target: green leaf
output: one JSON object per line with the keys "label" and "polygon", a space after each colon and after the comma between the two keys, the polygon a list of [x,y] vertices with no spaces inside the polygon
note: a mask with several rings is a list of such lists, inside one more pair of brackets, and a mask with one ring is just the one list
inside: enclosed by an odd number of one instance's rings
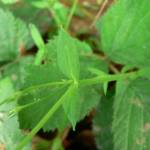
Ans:
{"label": "green leaf", "polygon": [[[78,85],[74,85],[74,90],[72,94],[72,97],[66,101],[63,105],[65,109],[66,115],[67,113],[68,118],[72,124],[74,129],[77,122],[85,117],[92,109],[96,107],[98,103],[101,98],[102,92],[102,86],[99,85],[95,86],[92,85],[88,86],[81,86],[80,84]],[[81,56],[80,59],[82,71],[80,75],[80,78],[84,78],[83,79],[92,77],[92,76],[88,70],[89,67],[93,67],[100,68],[105,71],[107,70],[107,66],[96,57],[93,55],[87,57],[85,56]]]}
{"label": "green leaf", "polygon": [[[58,41],[60,35],[58,35],[46,45],[46,51],[45,55],[47,65],[35,66],[29,66],[24,69],[24,79],[22,76],[22,79],[24,82],[22,89],[28,93],[19,100],[19,106],[26,106],[19,114],[19,119],[21,128],[31,128],[35,127],[35,126],[51,107],[60,97],[67,87],[59,84],[57,85],[58,82],[64,83],[67,82],[66,78],[59,70],[57,66],[58,57],[56,60],[57,53],[56,48],[58,48]],[[43,130],[48,130],[56,128],[63,128],[69,123],[68,119],[72,124],[75,129],[75,124],[81,119],[87,115],[91,110],[93,108],[97,105],[101,97],[99,94],[101,90],[101,86],[80,86],[74,85],[69,97],[63,105],[45,125]],[[86,56],[82,55],[84,56],[80,56],[81,65],[83,70],[80,76],[81,79],[88,78],[93,76],[88,70],[87,68],[92,67],[99,68],[106,72],[108,66],[102,62],[94,55]],[[77,52],[83,54],[82,51],[85,53],[83,49],[88,47],[84,42],[81,48],[82,42],[75,42],[78,40],[71,39],[77,47]],[[56,83],[56,85],[51,86],[51,83]],[[37,117],[37,113],[42,115]],[[68,44],[68,48],[71,49],[71,48]],[[35,76],[36,73],[39,76]],[[36,118],[34,121],[33,118]],[[38,108],[38,112],[36,111]],[[48,100],[51,99],[51,101]]]}
{"label": "green leaf", "polygon": [[0,0],[5,4],[12,4],[17,2],[19,0]]}
{"label": "green leaf", "polygon": [[30,4],[31,4],[36,7],[41,9],[44,8],[50,8],[59,0],[24,0],[26,1]]}
{"label": "green leaf", "polygon": [[[39,90],[34,91],[34,93],[28,94],[26,96],[22,96],[19,101],[19,106],[24,106],[29,105],[29,106],[24,108],[23,110],[19,112],[19,117],[20,127],[26,129],[31,129],[35,127],[39,122],[47,113],[52,107],[61,97],[63,95],[67,88],[66,86],[51,86],[53,87],[46,88],[42,88]],[[57,128],[62,129],[66,127],[68,123],[67,117],[66,116],[62,107],[60,107],[47,122],[43,127],[44,131],[49,131],[49,130]]]}
{"label": "green leaf", "polygon": [[58,64],[60,68],[60,69],[63,73],[67,77],[74,80],[78,80],[79,78],[80,69],[79,60],[79,52],[75,43],[75,40],[70,36],[62,29],[59,32],[59,36],[56,38],[58,38],[57,41],[57,50],[56,48],[57,54],[57,58]]}
{"label": "green leaf", "polygon": [[80,112],[79,120],[84,119],[85,116],[89,114],[91,110],[95,108],[98,104],[101,98],[103,93],[102,94],[102,90],[101,86],[95,86],[92,85],[88,86],[81,86],[79,87],[80,101],[81,106],[78,106],[78,110],[76,110]]}
{"label": "green leaf", "polygon": [[88,45],[89,44],[83,41],[77,40],[76,38],[76,42],[75,40],[77,46],[79,50],[82,55],[86,55],[87,53],[87,55],[92,54],[92,50],[90,46]]}
{"label": "green leaf", "polygon": [[0,80],[0,101],[2,101],[7,98],[12,94],[14,93],[14,91],[12,83],[10,79],[11,78],[6,78],[2,80]]}
{"label": "green leaf", "polygon": [[[33,129],[36,125],[44,116],[49,110],[57,101],[62,95],[66,90],[67,86],[67,84],[65,84],[65,79],[64,77],[55,65],[43,65],[41,66],[29,66],[25,68],[24,69],[24,76],[22,80],[24,81],[22,88],[23,89],[25,90],[25,94],[20,98],[19,102],[19,106],[24,106],[28,105],[30,106],[25,108],[20,112],[19,113],[19,117],[20,127],[23,128],[28,128]],[[45,131],[56,128],[60,128],[61,129],[65,127],[67,123],[68,122],[63,109],[64,108],[60,107],[51,118],[45,125],[43,128]],[[36,73],[39,76],[35,76]],[[51,83],[57,83],[55,84],[50,85],[52,84]],[[61,83],[63,84],[58,84]]]}
{"label": "green leaf", "polygon": [[[95,68],[89,68],[89,71],[91,71],[91,73],[95,74],[102,77],[108,74],[106,74],[106,73],[102,71]],[[104,93],[106,96],[108,87],[108,82],[104,82],[103,85]]]}
{"label": "green leaf", "polygon": [[[51,63],[53,62],[54,63],[58,62],[56,60],[57,55],[56,52],[56,51],[58,43],[58,36],[60,35],[56,36],[51,40],[48,40],[50,41],[46,44],[45,57],[44,55],[45,60]],[[74,39],[74,44],[76,45],[77,49],[80,54],[80,55],[84,56],[88,56],[92,57],[93,56],[92,53],[91,47],[85,42],[79,41],[78,39]],[[98,61],[96,61],[99,65],[99,61],[97,58]],[[60,51],[62,49],[61,47]],[[81,59],[80,61],[82,61]]]}
{"label": "green leaf", "polygon": [[41,36],[39,31],[35,25],[33,24],[31,24],[29,25],[31,34],[33,39],[35,43],[38,48],[39,49],[43,49],[41,48],[45,47],[45,44]]}
{"label": "green leaf", "polygon": [[[21,90],[26,91],[25,96],[22,96],[19,101],[19,106],[24,106],[30,105],[30,107],[27,107],[19,113],[19,119],[21,128],[33,128],[47,112],[51,108],[53,104],[57,102],[57,101],[66,90],[67,86],[64,87],[63,84],[56,84],[62,82],[63,83],[68,82],[55,63],[56,59],[53,57],[51,64],[47,65],[35,66],[29,66],[25,68],[23,73],[25,77],[21,77],[24,83]],[[76,123],[77,122],[88,114],[91,110],[93,108],[97,105],[101,97],[100,93],[102,93],[101,86],[90,86],[84,87],[86,86],[73,87],[71,94],[64,104],[44,126],[44,130],[48,130],[56,128],[62,129],[62,128],[66,127],[69,121],[73,124],[74,128]],[[85,57],[81,56],[81,66],[83,67],[83,71],[81,74],[81,78],[92,77],[91,73],[86,69],[89,67],[95,67],[100,68],[105,71],[107,70],[107,66],[96,57],[91,56]],[[46,50],[48,50],[48,54],[53,53],[52,56],[56,56],[53,48],[55,49],[55,40],[50,42],[51,43]],[[51,83],[56,83],[55,85],[51,85]]]}
{"label": "green leaf", "polygon": [[[3,117],[3,122],[0,122],[0,134],[1,132],[0,139],[0,144],[4,144],[7,150],[17,149],[16,148],[17,146],[24,137],[19,129],[19,124],[17,120],[17,117],[10,118],[6,117],[4,119]],[[30,145],[26,145],[24,149],[22,150],[26,150],[30,149]]]}
{"label": "green leaf", "polygon": [[114,119],[113,123],[114,143],[114,149],[129,150],[133,149],[134,150],[146,150],[150,149],[150,127],[149,129],[150,121],[150,100],[149,102],[150,94],[150,80],[146,79],[136,79],[136,80],[129,83],[129,81],[121,81],[117,83],[117,90],[114,107]]}
{"label": "green leaf", "polygon": [[48,120],[52,119],[51,118],[54,114],[62,105],[70,94],[70,93],[72,90],[73,85],[70,85],[66,92],[64,92],[64,93],[57,101],[48,111],[44,116],[32,130],[28,135],[28,136],[21,141],[19,145],[18,145],[16,150],[20,150],[21,149],[28,143],[31,138],[33,138],[34,135],[46,124]]}
{"label": "green leaf", "polygon": [[11,13],[11,12],[0,9],[0,36],[0,50],[0,61],[6,61],[11,60],[17,57],[18,56],[22,46],[26,48],[31,40],[30,38],[28,29],[25,23],[19,19],[16,19]]}
{"label": "green leaf", "polygon": [[95,55],[94,56],[92,52],[90,55],[86,55],[86,54],[82,56],[82,52],[81,54],[80,59],[80,65],[82,69],[81,73],[80,74],[80,79],[84,79],[92,77],[95,77],[95,75],[105,74],[105,71],[107,74],[108,70],[108,67],[106,63],[99,59],[99,57]]}
{"label": "green leaf", "polygon": [[2,78],[8,77],[11,79],[11,83],[12,82],[15,89],[15,90],[19,90],[22,84],[22,78],[24,74],[24,67],[29,65],[32,64],[33,60],[33,57],[31,56],[26,56],[28,57],[23,57],[20,59],[19,59],[16,61],[6,64],[5,65],[1,67],[0,72],[1,72]]}
{"label": "green leaf", "polygon": [[148,68],[142,68],[140,71],[140,73],[142,76],[143,77],[150,79],[150,67],[146,67]]}
{"label": "green leaf", "polygon": [[46,50],[45,49],[45,45],[44,41],[41,36],[39,31],[35,25],[34,24],[30,24],[30,29],[31,35],[35,43],[38,48],[38,53],[36,54],[35,63],[34,61],[35,65],[40,65],[42,61],[44,54]]}
{"label": "green leaf", "polygon": [[40,1],[36,0],[37,1],[31,0],[33,1],[29,1],[32,5],[40,9],[44,9],[49,7],[48,2],[49,1],[45,1],[39,0]]}
{"label": "green leaf", "polygon": [[47,10],[43,9],[39,9],[35,7],[30,4],[32,0],[23,0],[19,1],[17,5],[16,4],[8,5],[3,4],[0,0],[0,4],[1,8],[7,9],[11,11],[14,15],[14,16],[23,20],[25,20],[23,21],[29,24],[32,23],[36,25],[40,30],[43,33],[45,33],[47,30],[49,26],[52,22],[52,20],[49,16],[49,12]]}
{"label": "green leaf", "polygon": [[[22,89],[29,88],[27,87],[37,86],[43,84],[48,84],[54,82],[52,83],[57,82],[61,82],[66,81],[66,79],[62,73],[60,71],[56,64],[44,64],[46,65],[36,66],[32,65],[28,65],[23,68],[22,83]],[[36,74],[37,76],[34,75]]]}
{"label": "green leaf", "polygon": [[[95,85],[83,86],[79,85],[79,91],[80,99],[76,99],[80,102],[75,102],[81,105],[76,106],[78,109],[76,111],[80,112],[79,115],[79,120],[83,119],[84,117],[90,113],[90,111],[98,105],[99,101],[100,100],[103,93],[102,85]],[[83,53],[86,54],[81,48],[80,63],[80,65],[82,69],[82,72],[80,74],[80,79],[92,78],[93,76],[93,75],[89,70],[89,68],[95,68],[100,69],[104,72],[107,72],[107,65],[103,62],[96,56],[91,54],[92,55],[82,55]],[[84,47],[83,48],[84,50]]]}
{"label": "green leaf", "polygon": [[68,118],[72,124],[74,131],[75,129],[75,127],[77,122],[80,118],[79,119],[81,112],[80,113],[81,109],[81,103],[80,99],[79,92],[78,84],[73,84],[72,89],[70,92],[63,105],[65,112],[68,117]]}
{"label": "green leaf", "polygon": [[113,105],[114,97],[112,93],[109,93],[109,95],[105,96],[102,97],[101,100],[97,106],[96,112],[96,116],[94,118],[94,130],[96,135],[95,140],[96,140],[97,148],[101,150],[113,150],[113,137],[111,128],[112,124],[113,116],[112,117],[113,111]]}
{"label": "green leaf", "polygon": [[69,9],[64,5],[57,0],[48,1],[38,0],[34,1],[36,0],[28,0],[29,4],[30,3],[34,6],[41,9],[46,9],[50,10],[52,14],[55,21],[56,21],[57,25],[62,26],[64,27],[67,21],[68,13],[69,15]]}
{"label": "green leaf", "polygon": [[104,15],[99,21],[97,25],[97,29],[99,30],[101,36],[101,40],[102,48],[103,50],[110,59],[118,63],[135,67],[146,67],[150,66],[150,41],[149,43],[150,36],[149,31],[150,33],[149,23],[150,25],[150,5],[149,0],[129,0],[117,0],[113,5]]}
{"label": "green leaf", "polygon": [[[5,104],[0,106],[0,139],[0,144],[4,144],[6,149],[9,150],[16,149],[17,144],[24,138],[22,137],[24,137],[19,129],[19,125],[16,116],[11,118],[9,118],[8,113],[9,110],[15,106],[15,104],[13,103],[9,104]],[[4,78],[4,79],[0,81],[0,102],[12,95],[14,93],[14,89],[11,81],[10,78]],[[24,149],[25,150],[29,149],[29,148],[28,144]]]}
{"label": "green leaf", "polygon": [[67,21],[67,17],[69,13],[69,9],[66,7],[64,7],[66,6],[61,3],[56,1],[51,8],[51,11],[57,24],[60,26],[63,26],[64,27]]}

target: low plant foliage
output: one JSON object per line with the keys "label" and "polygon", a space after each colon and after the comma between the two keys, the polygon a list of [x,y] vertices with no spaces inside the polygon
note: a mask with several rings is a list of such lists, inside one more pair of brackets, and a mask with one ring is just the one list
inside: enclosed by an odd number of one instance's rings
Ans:
{"label": "low plant foliage", "polygon": [[[74,0],[71,10],[58,0],[36,1],[30,0],[19,2],[15,0],[1,0],[0,17],[0,143],[5,145],[6,150],[29,150],[32,144],[31,141],[40,129],[47,131],[58,129],[59,132],[63,132],[65,128],[72,127],[75,132],[77,123],[90,113],[95,108],[96,114],[94,118],[93,129],[96,133],[95,137],[98,148],[104,150],[150,150],[150,41],[150,4],[149,0],[119,0],[113,3],[95,25],[99,35],[97,48],[99,52],[103,52],[106,58],[105,60],[100,58],[98,53],[93,52],[91,45],[72,36],[68,31],[72,17],[77,10],[78,1]],[[121,69],[114,73],[110,72],[109,66],[112,61],[115,64],[120,64]],[[55,27],[53,33],[48,31],[51,26]],[[22,133],[21,130],[31,130],[26,134]],[[48,32],[48,42],[43,38]],[[15,3],[21,3],[21,8]],[[34,53],[35,46],[38,51]],[[49,17],[49,11],[53,17]]]}

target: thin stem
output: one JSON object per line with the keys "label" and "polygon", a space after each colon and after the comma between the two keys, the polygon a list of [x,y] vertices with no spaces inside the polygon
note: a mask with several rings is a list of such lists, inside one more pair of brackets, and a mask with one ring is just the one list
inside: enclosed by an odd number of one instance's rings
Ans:
{"label": "thin stem", "polygon": [[[136,78],[138,76],[142,76],[142,71],[137,71],[135,72],[127,73],[123,73],[114,75],[110,75],[100,76],[92,78],[80,80],[79,81],[80,84],[83,85],[99,84],[100,83],[113,81],[129,78],[133,78],[131,77]],[[11,102],[18,99],[18,97],[23,96],[24,94],[32,92],[34,90],[35,90],[46,87],[55,86],[69,84],[74,81],[70,80],[66,80],[68,81],[58,82],[54,82],[46,83],[34,86],[32,86],[21,91],[19,91],[17,92],[7,99],[1,102],[0,105],[4,104],[5,103]]]}
{"label": "thin stem", "polygon": [[[139,73],[137,72],[125,73],[113,75],[108,75],[100,76],[92,78],[80,80],[79,82],[80,84],[85,86],[86,85],[96,84],[108,82],[113,81],[122,80],[128,78],[135,78],[140,75],[138,74],[142,71],[139,71]],[[31,106],[38,102],[39,102],[42,100],[34,102],[21,106],[17,107],[14,109],[10,111],[10,115],[14,114],[13,115],[18,112],[21,111],[21,110]],[[64,82],[55,82],[53,83],[43,84],[36,87],[37,88],[38,88],[55,85],[62,85],[64,84]],[[24,90],[21,95],[25,95],[23,94],[33,91],[31,90],[35,90],[35,87],[31,87],[29,88]],[[68,84],[72,82],[70,80],[66,82],[65,83],[65,84]]]}
{"label": "thin stem", "polygon": [[0,102],[0,105],[2,105],[6,103],[13,102],[11,101],[15,101],[19,98],[17,97],[20,97],[21,93],[22,92],[18,91],[16,92],[11,96],[6,99],[4,99],[4,100]]}
{"label": "thin stem", "polygon": [[36,90],[42,88],[44,88],[52,86],[56,86],[68,84],[72,82],[72,80],[65,80],[67,81],[57,82],[50,82],[37,85],[33,86],[32,86],[21,91],[23,94],[22,95],[26,93],[28,93],[32,91],[32,90]]}
{"label": "thin stem", "polygon": [[74,13],[75,13],[76,8],[78,3],[78,0],[74,0],[70,13],[68,17],[68,19],[65,27],[66,31],[68,29],[72,18]]}
{"label": "thin stem", "polygon": [[[137,71],[128,73],[122,73],[114,75],[109,75],[99,76],[87,79],[79,80],[79,84],[84,85],[89,85],[102,83],[107,82],[121,80],[129,78],[135,78],[140,76],[144,76],[142,75],[145,74],[146,70],[145,72],[143,68],[142,70]],[[0,102],[0,106],[1,105],[5,103],[11,102],[18,99],[19,97],[24,95],[24,94],[32,92],[34,90],[35,90],[46,87],[55,86],[70,84],[74,81],[70,80],[65,80],[67,81],[57,82],[53,82],[41,84],[40,85],[32,86],[21,91],[19,91],[17,92],[7,99],[3,100],[5,101]]]}
{"label": "thin stem", "polygon": [[28,136],[25,137],[17,147],[17,149],[15,150],[19,150],[23,149],[23,148],[32,138],[45,124],[53,115],[63,103],[67,96],[70,92],[72,90],[72,86],[69,87],[69,88],[65,93],[53,106],[48,112],[42,119],[33,129],[28,135]]}
{"label": "thin stem", "polygon": [[[43,101],[49,97],[50,96],[46,96],[43,98],[30,103],[24,105],[18,106],[9,111],[9,113],[10,117],[16,115],[14,114],[18,113],[24,109],[25,109],[33,105]],[[57,88],[59,88],[59,89],[64,87],[65,85]]]}
{"label": "thin stem", "polygon": [[53,86],[66,85],[71,83],[73,81],[69,80],[66,80],[68,81],[57,82],[53,82],[45,83],[37,85],[32,86],[23,90],[18,91],[11,96],[7,99],[6,99],[1,102],[0,101],[0,105],[4,105],[2,104],[7,103],[14,101],[17,101],[19,97],[20,97],[26,94],[27,93],[29,93],[33,91],[34,90],[40,89],[41,88]]}
{"label": "thin stem", "polygon": [[59,23],[61,23],[61,22],[59,18],[53,9],[53,8],[50,7],[54,7],[52,6],[56,4],[54,3],[58,0],[47,0],[48,4],[49,5],[48,10],[52,15],[54,20],[58,27],[63,25]]}
{"label": "thin stem", "polygon": [[130,73],[125,73],[113,75],[108,75],[100,76],[92,78],[80,80],[79,82],[80,84],[85,86],[86,85],[97,84],[107,82],[121,80],[129,78],[135,78],[139,76],[140,76],[139,72],[132,72]]}
{"label": "thin stem", "polygon": [[15,115],[24,109],[25,109],[43,100],[38,100],[40,101],[31,102],[31,103],[20,106],[15,107],[14,109],[10,110],[8,114],[10,118],[11,117]]}

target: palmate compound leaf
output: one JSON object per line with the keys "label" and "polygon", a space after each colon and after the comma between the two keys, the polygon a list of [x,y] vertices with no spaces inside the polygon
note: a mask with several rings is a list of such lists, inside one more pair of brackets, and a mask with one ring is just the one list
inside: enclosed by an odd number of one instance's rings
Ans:
{"label": "palmate compound leaf", "polygon": [[[65,112],[73,126],[74,129],[76,124],[81,118],[82,118],[96,105],[98,101],[97,96],[97,92],[96,94],[94,87],[91,91],[91,93],[94,93],[95,91],[95,97],[94,96],[90,96],[87,92],[86,94],[86,90],[89,91],[88,88],[91,89],[92,87],[90,86],[86,88],[84,87],[80,87],[77,82],[78,82],[79,76],[82,78],[83,73],[80,74],[80,68],[79,59],[81,60],[81,64],[88,60],[88,57],[87,59],[83,59],[83,57],[78,57],[82,50],[83,52],[85,49],[85,53],[90,51],[91,52],[89,47],[86,43],[82,42],[80,42],[76,39],[73,38],[67,34],[64,30],[60,30],[60,31],[57,37],[55,37],[55,43],[54,41],[50,42],[50,48],[53,49],[52,44],[55,48],[56,46],[56,52],[58,65],[63,74],[70,79],[74,80],[75,82],[74,92],[72,98],[67,100],[66,101],[63,105],[64,109]],[[89,66],[94,64],[94,60],[96,64],[100,64],[96,62],[96,58],[95,60],[93,59],[89,65]],[[92,102],[91,103],[91,98],[95,98]],[[88,100],[86,100],[86,97],[88,99],[89,98],[89,102]],[[84,64],[85,66],[82,67],[88,67]],[[53,57],[55,55],[54,53]],[[88,71],[84,72],[87,73],[87,72]],[[87,95],[89,96],[88,98]]]}
{"label": "palmate compound leaf", "polygon": [[117,91],[114,106],[114,118],[113,123],[114,143],[114,149],[117,150],[149,150],[150,148],[150,96],[150,80],[148,79],[137,79],[135,80],[130,83],[126,81],[119,81],[117,84]]}
{"label": "palmate compound leaf", "polygon": [[[12,109],[15,105],[15,103],[14,102],[7,104],[7,103],[0,106],[0,145],[3,144],[4,144],[6,150],[10,150],[14,149],[15,150],[17,145],[23,138],[24,137],[19,129],[18,130],[19,126],[17,119],[17,116],[11,117],[11,119],[8,115],[8,111]],[[11,78],[2,78],[4,79],[0,80],[0,102],[4,100],[10,96],[14,93],[14,90],[13,85],[10,79]],[[28,150],[29,148],[28,144],[23,150]]]}
{"label": "palmate compound leaf", "polygon": [[0,10],[0,45],[0,61],[7,61],[15,59],[19,54],[19,50],[20,51],[22,47],[26,48],[29,46],[29,42],[31,42],[31,38],[30,38],[28,29],[25,23],[19,19],[17,19],[13,16],[11,12],[1,9]]}
{"label": "palmate compound leaf", "polygon": [[[23,86],[24,89],[29,88],[31,87],[31,91],[22,97],[21,97],[19,101],[19,105],[22,106],[30,103],[34,103],[29,107],[24,108],[19,114],[19,118],[20,126],[22,128],[33,128],[42,118],[48,111],[57,101],[62,95],[66,90],[67,89],[66,85],[65,87],[60,85],[56,86],[46,86],[47,82],[48,83],[56,81],[63,81],[60,79],[65,79],[65,78],[59,71],[58,73],[58,68],[53,68],[50,64],[50,67],[46,66],[30,66],[25,69],[24,87]],[[68,99],[68,104],[63,106],[66,108],[65,113],[63,107],[60,108],[54,115],[45,125],[43,128],[45,131],[56,128],[62,129],[62,128],[66,127],[69,122],[67,118],[68,117],[72,123],[73,124],[81,119],[90,112],[91,109],[95,107],[100,99],[101,96],[99,94],[101,90],[100,91],[101,88],[97,86],[80,86],[79,89],[79,96],[81,97],[76,98],[76,96],[71,97],[73,98]],[[89,65],[85,62],[90,61],[90,66],[92,67],[96,66],[105,70],[104,64],[99,62],[99,60],[95,58],[91,59],[90,57],[82,60],[82,61],[84,61],[83,65],[85,69]],[[82,78],[92,76],[85,70],[85,74],[82,74]],[[42,85],[45,84],[46,85],[42,88],[32,90],[33,87]],[[77,96],[78,93],[73,94]],[[67,105],[71,102],[71,105]]]}
{"label": "palmate compound leaf", "polygon": [[[95,107],[99,101],[101,96],[100,93],[102,91],[100,86],[80,86],[78,87],[74,86],[74,89],[72,98],[67,99],[63,106],[56,112],[52,118],[48,121],[44,127],[44,130],[48,130],[56,128],[64,128],[69,123],[68,119],[75,127],[75,123],[87,115],[91,110],[91,109]],[[53,104],[57,102],[64,92],[66,91],[67,87],[63,87],[59,85],[54,87],[48,86],[43,86],[43,87],[33,91],[20,98],[19,105],[23,106],[25,104],[36,102],[36,100],[41,100],[34,105],[32,105],[22,110],[19,114],[19,119],[21,128],[33,128],[41,119],[52,106]],[[37,66],[30,66],[25,69],[25,73],[24,84],[23,89],[30,88],[28,87],[38,86],[52,82],[58,82],[66,80],[66,78],[59,70],[56,63],[57,61],[56,53],[57,41],[58,37],[55,37],[54,40],[49,41],[48,45],[46,46],[45,61],[47,65]],[[80,77],[82,79],[89,78],[93,76],[88,70],[88,68],[97,68],[107,72],[107,65],[102,62],[96,56],[92,55],[85,56],[80,56],[81,67],[83,68]],[[85,49],[89,52],[89,47],[84,43],[82,48],[82,44],[78,42],[74,42],[78,47],[78,51]]]}
{"label": "palmate compound leaf", "polygon": [[[78,51],[76,47],[76,43],[73,43],[75,40],[62,30],[58,36],[56,36],[54,40],[50,42],[50,45],[48,55],[50,58],[51,63],[50,67],[45,66],[45,67],[41,66],[42,70],[40,70],[40,67],[35,68],[35,66],[31,69],[24,72],[29,72],[30,75],[27,75],[25,79],[25,85],[26,83],[28,84],[23,87],[29,87],[34,85],[43,84],[49,82],[60,81],[66,78],[61,74],[62,73],[73,80],[75,77],[79,76],[79,72],[78,67],[75,67],[77,62],[77,64],[79,64],[78,59],[74,54],[78,54]],[[41,91],[42,89],[38,89],[42,92],[39,95],[33,95],[33,93],[30,94],[34,97],[30,99],[33,103],[33,98],[38,97],[37,99],[47,99],[44,101],[40,101],[40,106],[38,101],[37,105],[37,109],[39,107],[45,112],[40,112],[41,116],[37,117],[36,121],[31,124],[28,123],[31,118],[26,113],[30,111],[34,111],[33,115],[34,113],[36,116],[35,108],[33,108],[35,105],[20,112],[20,117],[21,127],[26,128],[33,128],[41,119],[46,113],[56,102],[60,98],[62,94],[66,89],[60,94],[59,90],[60,86],[59,84],[58,87],[55,91],[51,91],[51,87],[47,89],[48,90],[46,91],[50,93],[45,93],[45,95],[41,94],[44,90],[46,92],[45,87],[43,91]],[[75,118],[74,121],[78,117],[70,117],[70,114],[68,114],[68,105],[69,104],[65,103],[67,106],[63,105],[65,109],[58,113],[57,115],[61,116],[59,120],[62,124],[65,122],[64,119],[66,115],[64,113],[64,110],[67,115],[70,121],[73,123],[73,118]],[[59,117],[55,116],[53,117],[57,122],[55,125],[55,121],[51,120],[47,123],[48,129],[44,127],[45,130],[48,130],[52,128],[60,128],[61,124],[59,122],[58,124],[58,118]],[[64,43],[66,42],[66,44],[69,43],[65,49],[62,49],[64,48],[59,46]],[[74,109],[69,109],[73,111],[69,113],[71,113],[75,116],[76,116],[76,111],[75,113]],[[79,102],[73,99],[74,92],[72,95],[72,103]],[[36,74],[35,73],[39,75],[37,78],[33,76],[32,75],[32,74]],[[47,109],[42,108],[42,104],[46,107],[47,105]],[[20,104],[22,105],[22,100],[20,100]],[[47,97],[45,97],[49,94],[51,96]],[[56,62],[58,62],[58,65],[56,65]],[[59,67],[61,71],[62,72],[59,71]],[[28,97],[24,99],[29,99]],[[26,127],[24,122],[26,122]],[[54,127],[52,122],[54,122]],[[26,101],[27,102],[26,104],[30,102]],[[73,55],[75,56],[73,59]],[[47,104],[49,101],[49,105]],[[65,38],[62,37],[64,36]],[[55,50],[56,47],[56,52]],[[52,55],[52,60],[51,58]],[[57,55],[57,60],[56,58]]]}
{"label": "palmate compound leaf", "polygon": [[[25,73],[27,73],[28,74],[23,74],[26,76],[24,80],[25,81],[24,88],[29,90],[26,91],[26,94],[20,98],[19,102],[19,106],[23,106],[27,105],[29,106],[25,108],[19,113],[19,117],[20,127],[23,128],[27,128],[32,129],[44,116],[48,111],[61,97],[65,92],[67,90],[68,86],[61,85],[49,86],[48,84],[52,82],[59,82],[63,81],[59,79],[65,79],[61,72],[59,77],[59,72],[57,71],[57,67],[55,71],[52,71],[52,67],[44,66],[30,66],[29,68],[25,69]],[[50,118],[43,128],[46,131],[57,128],[62,129],[66,127],[69,123],[69,119],[73,126],[75,126],[76,122],[77,122],[90,112],[90,110],[96,106],[99,101],[101,96],[99,95],[101,90],[101,88],[97,86],[80,86],[78,87],[74,86],[74,87],[71,94],[68,99],[64,102],[63,107],[60,107],[55,113],[52,118]],[[35,87],[40,87],[38,88],[33,88]]]}
{"label": "palmate compound leaf", "polygon": [[150,41],[149,43],[150,35],[150,30],[149,26],[150,22],[150,5],[149,0],[119,0],[115,2],[114,3],[99,21],[98,20],[97,28],[99,31],[101,38],[101,42],[103,51],[104,51],[109,58],[118,63],[135,67],[141,67],[145,66],[149,67],[150,65]]}

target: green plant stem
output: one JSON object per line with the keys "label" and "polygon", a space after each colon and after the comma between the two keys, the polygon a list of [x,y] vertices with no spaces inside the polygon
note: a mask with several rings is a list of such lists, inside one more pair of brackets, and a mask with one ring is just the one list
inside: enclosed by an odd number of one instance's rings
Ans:
{"label": "green plant stem", "polygon": [[57,0],[47,0],[48,6],[49,4],[48,10],[52,15],[54,20],[58,27],[63,25],[60,24],[60,22],[61,22],[59,18],[58,16],[57,18],[57,15],[53,9],[50,7],[54,7],[53,6]]}
{"label": "green plant stem", "polygon": [[69,80],[65,80],[67,81],[57,82],[50,82],[37,85],[29,87],[30,88],[25,88],[27,89],[20,91],[24,94],[31,92],[32,90],[36,90],[37,89],[49,87],[54,86],[66,85],[71,83],[73,81]]}
{"label": "green plant stem", "polygon": [[78,0],[74,0],[70,13],[68,17],[67,22],[65,28],[67,30],[68,30],[70,23],[74,13],[75,13],[76,8],[78,3]]}
{"label": "green plant stem", "polygon": [[42,119],[33,129],[28,135],[28,136],[25,137],[19,145],[18,145],[16,150],[22,150],[23,148],[32,138],[44,125],[53,115],[63,103],[66,97],[70,92],[71,89],[72,91],[72,86],[69,87],[69,88],[65,93],[53,106],[48,112]]}
{"label": "green plant stem", "polygon": [[24,95],[33,91],[34,90],[35,90],[46,87],[55,86],[66,85],[71,83],[73,81],[69,80],[65,80],[67,81],[58,82],[54,82],[46,83],[38,85],[32,86],[23,90],[18,91],[8,98],[0,102],[0,105],[4,105],[2,104],[7,103],[18,100],[18,98]]}
{"label": "green plant stem", "polygon": [[[139,76],[141,76],[145,73],[143,68],[143,70],[127,73],[116,74],[114,75],[109,75],[99,76],[87,79],[79,80],[79,84],[86,86],[86,85],[97,84],[107,82],[121,80],[129,78],[135,78]],[[1,102],[0,105],[1,105],[7,102],[10,102],[17,99],[19,97],[24,95],[24,94],[32,92],[32,90],[34,90],[46,87],[55,86],[71,84],[74,81],[70,80],[65,80],[67,81],[59,82],[54,82],[46,83],[34,86],[32,86],[21,91],[16,92],[16,93],[9,98]]]}
{"label": "green plant stem", "polygon": [[[141,70],[139,71],[138,71],[127,73],[122,73],[120,74],[99,76],[92,78],[87,79],[79,80],[79,84],[83,86],[86,86],[96,84],[103,83],[107,83],[111,81],[123,80],[126,79],[130,78],[134,79],[143,75],[147,71]],[[9,98],[1,102],[0,105],[2,105],[2,104],[11,102],[15,100],[19,100],[17,99],[25,94],[32,92],[34,90],[46,87],[54,86],[65,85],[73,83],[73,81],[71,80],[65,80],[67,81],[60,82],[56,82],[46,83],[34,86],[32,86],[22,91],[19,91],[17,92]],[[17,107],[10,111],[9,113],[10,117],[14,115],[16,113],[38,102],[39,101],[35,102],[22,106]]]}
{"label": "green plant stem", "polygon": [[[141,71],[139,72],[124,73],[120,74],[112,75],[108,75],[100,76],[92,78],[80,80],[79,83],[81,85],[88,86],[86,85],[96,84],[103,83],[107,83],[111,81],[114,81],[121,80],[129,78],[133,78],[133,79],[139,76],[141,72]],[[36,86],[30,87],[28,88],[23,91],[22,92],[20,95],[24,95],[25,93],[32,92],[30,91],[37,89],[35,88],[40,88],[48,86],[62,85],[69,84],[73,81],[69,80],[68,81],[62,82],[58,82],[43,84],[40,85],[35,87]],[[36,102],[32,102],[34,103],[27,104],[23,106],[16,107],[16,108],[10,111],[12,113],[10,114],[15,113],[16,113],[38,102],[38,101]]]}
{"label": "green plant stem", "polygon": [[139,73],[137,70],[137,72],[125,73],[118,74],[114,75],[109,75],[99,76],[92,78],[80,80],[79,83],[80,84],[85,86],[86,85],[97,84],[107,82],[121,80],[129,78],[135,78],[141,75]]}
{"label": "green plant stem", "polygon": [[0,102],[0,105],[2,105],[6,103],[13,102],[11,101],[16,101],[18,98],[18,96],[19,98],[22,93],[19,91],[18,91],[16,92],[11,96],[9,98],[5,99],[4,100]]}
{"label": "green plant stem", "polygon": [[[24,109],[25,109],[31,106],[40,102],[44,101],[45,97],[44,99],[42,99],[29,103],[24,105],[20,105],[16,107],[9,111],[8,115],[10,116],[8,117],[11,117],[18,113]],[[66,85],[62,86],[63,87]],[[59,88],[60,88],[60,87],[59,86]],[[47,98],[47,97],[46,96],[46,98]]]}

